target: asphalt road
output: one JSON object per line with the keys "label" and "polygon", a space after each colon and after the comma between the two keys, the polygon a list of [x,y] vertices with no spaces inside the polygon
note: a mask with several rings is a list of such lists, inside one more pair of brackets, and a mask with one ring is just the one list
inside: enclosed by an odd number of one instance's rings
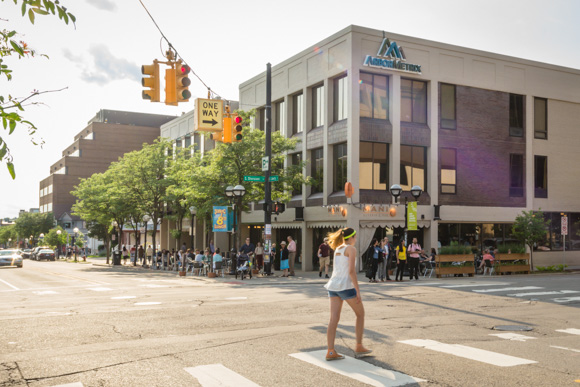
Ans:
{"label": "asphalt road", "polygon": [[[324,362],[328,301],[317,273],[291,278],[255,278],[241,282],[229,277],[214,279],[195,277],[180,278],[173,272],[156,272],[134,267],[116,267],[58,262],[36,262],[27,260],[23,269],[0,269],[0,386],[55,386],[69,384],[76,386],[256,386],[396,386],[580,386],[580,301],[580,274],[566,274],[436,279],[370,284],[360,277],[366,316],[365,342],[375,352],[365,359],[353,359],[354,315],[348,306],[344,306],[336,343],[337,350],[347,356],[347,360]],[[499,331],[492,328],[505,326],[530,327],[530,331]]]}

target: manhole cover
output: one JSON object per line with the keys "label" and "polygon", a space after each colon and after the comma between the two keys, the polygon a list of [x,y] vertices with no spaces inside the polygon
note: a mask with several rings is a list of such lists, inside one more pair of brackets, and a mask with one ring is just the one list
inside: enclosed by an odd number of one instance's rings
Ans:
{"label": "manhole cover", "polygon": [[533,329],[532,327],[520,325],[501,325],[499,326],[494,326],[493,328],[494,330],[503,331],[532,331]]}

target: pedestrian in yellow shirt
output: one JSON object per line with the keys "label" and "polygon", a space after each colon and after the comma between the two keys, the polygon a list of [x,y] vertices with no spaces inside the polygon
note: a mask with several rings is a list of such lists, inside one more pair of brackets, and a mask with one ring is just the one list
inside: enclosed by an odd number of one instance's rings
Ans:
{"label": "pedestrian in yellow shirt", "polygon": [[[404,244],[404,240],[402,239],[401,239],[398,244],[396,249],[397,253],[397,262],[396,281],[403,281],[403,274],[406,262],[407,262],[407,253],[406,248]],[[399,277],[400,275],[400,280],[398,279]]]}

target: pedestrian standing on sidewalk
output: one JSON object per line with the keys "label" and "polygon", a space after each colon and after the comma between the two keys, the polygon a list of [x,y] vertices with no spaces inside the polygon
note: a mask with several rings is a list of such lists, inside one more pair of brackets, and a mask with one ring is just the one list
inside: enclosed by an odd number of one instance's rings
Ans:
{"label": "pedestrian standing on sidewalk", "polygon": [[138,252],[139,262],[142,264],[144,264],[145,258],[145,253],[144,249],[142,245],[139,245]]}
{"label": "pedestrian standing on sidewalk", "polygon": [[136,266],[137,254],[137,249],[135,245],[133,245],[130,250],[130,261],[134,264],[132,265]]}
{"label": "pedestrian standing on sidewalk", "polygon": [[259,270],[263,269],[262,268],[264,263],[263,258],[264,260],[264,249],[261,243],[262,242],[257,242],[254,252],[256,260],[256,268]]}
{"label": "pedestrian standing on sidewalk", "polygon": [[[396,281],[404,281],[403,280],[403,274],[405,266],[407,259],[407,253],[406,248],[404,244],[404,240],[401,238],[398,245],[396,249],[397,255],[397,264]],[[400,280],[399,279],[400,276]]]}
{"label": "pedestrian standing on sidewalk", "polygon": [[386,281],[392,281],[389,275],[389,272],[391,268],[392,263],[395,258],[395,250],[393,246],[390,242],[387,236],[384,239],[384,251],[386,263],[385,265],[386,267]]}
{"label": "pedestrian standing on sidewalk", "polygon": [[297,249],[296,242],[294,241],[292,236],[288,236],[287,238],[288,242],[289,262],[289,276],[295,276],[294,267],[296,257]]}
{"label": "pedestrian standing on sidewalk", "polygon": [[287,249],[287,245],[286,241],[281,241],[280,244],[280,270],[283,270],[283,274],[282,277],[288,277],[289,262],[289,250]]}
{"label": "pedestrian standing on sidewalk", "polygon": [[385,238],[380,241],[381,255],[379,259],[379,265],[378,269],[379,279],[382,282],[386,281],[385,280],[385,276],[387,263],[388,251],[388,240]]}
{"label": "pedestrian standing on sidewalk", "polygon": [[125,245],[124,245],[122,249],[123,263],[125,266],[126,264],[126,262],[129,257],[129,253]]}
{"label": "pedestrian standing on sidewalk", "polygon": [[327,331],[327,350],[326,359],[327,361],[344,359],[344,356],[337,353],[334,347],[337,327],[340,319],[343,302],[346,301],[356,315],[355,331],[356,339],[355,358],[361,357],[373,352],[363,346],[364,320],[365,313],[358,284],[356,266],[357,254],[355,246],[356,240],[356,231],[351,228],[344,228],[328,235],[331,248],[335,250],[334,257],[334,266],[332,275],[330,279],[324,287],[328,290],[328,294],[330,302],[330,318]]}
{"label": "pedestrian standing on sidewalk", "polygon": [[330,258],[331,249],[328,244],[329,238],[325,236],[323,243],[319,247],[318,251],[319,263],[319,276],[320,278],[324,267],[325,274],[325,278],[329,278],[328,272],[329,274]]}
{"label": "pedestrian standing on sidewalk", "polygon": [[370,281],[371,283],[375,283],[377,282],[376,277],[378,270],[378,265],[381,259],[382,251],[381,247],[378,240],[374,238],[371,243],[372,248],[371,246],[372,262],[371,260],[372,268],[372,278],[371,276]]}
{"label": "pedestrian standing on sidewalk", "polygon": [[154,264],[152,257],[153,259],[153,250],[151,245],[148,245],[147,249],[146,250],[146,265],[147,263],[147,262],[151,262],[152,267]]}
{"label": "pedestrian standing on sidewalk", "polygon": [[411,281],[413,277],[417,280],[419,279],[418,276],[420,269],[419,270],[420,258],[420,254],[424,252],[421,247],[418,243],[417,238],[413,238],[412,242],[409,246],[408,250],[409,254],[409,276]]}

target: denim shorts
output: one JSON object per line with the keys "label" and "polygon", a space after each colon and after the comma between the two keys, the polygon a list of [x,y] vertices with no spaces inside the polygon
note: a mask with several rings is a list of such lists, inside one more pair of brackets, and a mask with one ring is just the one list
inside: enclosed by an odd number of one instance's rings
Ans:
{"label": "denim shorts", "polygon": [[339,297],[343,300],[347,300],[349,299],[356,298],[357,294],[356,289],[352,288],[340,291],[330,291],[329,289],[328,293],[329,297]]}

